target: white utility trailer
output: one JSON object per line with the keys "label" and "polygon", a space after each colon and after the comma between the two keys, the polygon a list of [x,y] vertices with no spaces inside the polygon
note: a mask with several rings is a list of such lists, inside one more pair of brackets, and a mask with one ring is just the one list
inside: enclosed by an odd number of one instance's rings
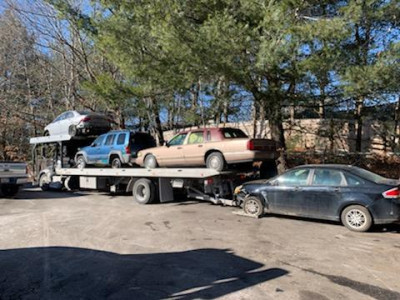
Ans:
{"label": "white utility trailer", "polygon": [[135,201],[141,204],[152,203],[156,201],[167,202],[174,200],[174,189],[183,189],[187,197],[235,207],[238,203],[232,198],[235,185],[239,184],[240,177],[234,172],[219,172],[215,170],[206,168],[162,168],[148,169],[136,167],[114,169],[110,168],[86,168],[82,169],[74,168],[73,158],[78,148],[90,144],[93,139],[87,138],[72,137],[68,135],[60,136],[50,136],[31,138],[30,142],[33,146],[33,160],[36,173],[36,179],[40,187],[44,190],[52,188],[57,189],[65,188],[69,190],[84,189],[107,190],[111,192],[131,192]]}

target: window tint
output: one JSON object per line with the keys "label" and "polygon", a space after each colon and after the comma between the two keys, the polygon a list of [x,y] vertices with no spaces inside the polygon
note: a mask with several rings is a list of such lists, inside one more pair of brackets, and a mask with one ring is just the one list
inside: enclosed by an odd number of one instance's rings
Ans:
{"label": "window tint", "polygon": [[188,142],[188,144],[194,144],[203,143],[203,133],[202,131],[200,132],[192,132],[189,137]]}
{"label": "window tint", "polygon": [[314,172],[312,183],[312,185],[323,186],[338,186],[342,185],[342,172],[337,170],[321,169],[315,169]]}
{"label": "window tint", "polygon": [[209,131],[207,131],[207,141],[211,141],[211,132]]}
{"label": "window tint", "polygon": [[365,184],[365,181],[360,178],[356,176],[351,175],[347,173],[344,174],[347,182],[348,187],[349,186],[359,186]]}
{"label": "window tint", "polygon": [[278,177],[275,182],[276,182],[281,186],[298,186],[307,185],[307,180],[310,172],[309,169],[300,169],[296,170],[290,171]]}
{"label": "window tint", "polygon": [[186,137],[187,133],[183,133],[181,134],[180,134],[171,139],[168,143],[170,146],[181,145],[182,145]]}
{"label": "window tint", "polygon": [[116,134],[110,134],[112,135],[108,135],[105,142],[105,145],[112,145],[114,141],[115,135]]}
{"label": "window tint", "polygon": [[74,113],[72,112],[67,112],[66,115],[65,119],[69,119],[74,117]]}
{"label": "window tint", "polygon": [[222,129],[222,132],[225,138],[247,138],[247,136],[243,131],[239,129],[234,129],[230,128],[228,129]]}
{"label": "window tint", "polygon": [[131,134],[130,141],[131,144],[135,144],[133,143],[139,144],[143,146],[150,147],[155,147],[156,145],[155,139],[149,134],[145,133],[139,133],[141,132],[137,133]]}
{"label": "window tint", "polygon": [[101,146],[103,143],[105,136],[103,135],[101,136],[99,136],[92,144],[92,145]]}
{"label": "window tint", "polygon": [[122,133],[118,135],[117,144],[118,145],[123,145],[125,142],[126,137],[126,133]]}

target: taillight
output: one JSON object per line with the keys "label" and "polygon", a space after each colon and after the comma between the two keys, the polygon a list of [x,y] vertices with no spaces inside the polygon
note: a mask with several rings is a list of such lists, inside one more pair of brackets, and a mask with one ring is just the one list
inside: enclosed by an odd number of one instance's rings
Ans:
{"label": "taillight", "polygon": [[204,181],[205,185],[212,185],[214,182],[213,178],[209,178]]}
{"label": "taillight", "polygon": [[127,154],[131,154],[131,150],[129,145],[125,147],[125,151]]}
{"label": "taillight", "polygon": [[249,140],[247,143],[247,149],[250,150],[255,150],[254,143],[254,141],[253,140]]}
{"label": "taillight", "polygon": [[382,193],[382,195],[386,198],[392,199],[395,198],[400,198],[400,192],[398,188],[397,187],[392,189],[391,189]]}
{"label": "taillight", "polygon": [[80,121],[83,122],[87,122],[91,120],[91,118],[87,116],[85,117]]}

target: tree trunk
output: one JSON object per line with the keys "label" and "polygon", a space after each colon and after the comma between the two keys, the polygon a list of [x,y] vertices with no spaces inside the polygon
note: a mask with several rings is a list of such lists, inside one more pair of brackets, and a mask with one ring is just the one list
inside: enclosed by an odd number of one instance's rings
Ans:
{"label": "tree trunk", "polygon": [[361,152],[362,150],[362,137],[363,117],[363,110],[364,100],[362,97],[356,100],[355,116],[356,126],[356,136],[355,151],[357,152]]}

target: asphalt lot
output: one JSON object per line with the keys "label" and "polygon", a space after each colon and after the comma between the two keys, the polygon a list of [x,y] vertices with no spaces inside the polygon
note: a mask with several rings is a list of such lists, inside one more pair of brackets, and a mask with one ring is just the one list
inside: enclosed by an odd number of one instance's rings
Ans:
{"label": "asphalt lot", "polygon": [[372,233],[353,233],[338,224],[272,216],[256,219],[231,214],[236,208],[216,206],[208,203],[189,201],[142,206],[133,202],[130,196],[114,196],[107,194],[91,193],[42,192],[37,189],[28,189],[19,193],[16,199],[0,199],[0,299],[215,299],[400,299],[400,225],[376,228]]}

